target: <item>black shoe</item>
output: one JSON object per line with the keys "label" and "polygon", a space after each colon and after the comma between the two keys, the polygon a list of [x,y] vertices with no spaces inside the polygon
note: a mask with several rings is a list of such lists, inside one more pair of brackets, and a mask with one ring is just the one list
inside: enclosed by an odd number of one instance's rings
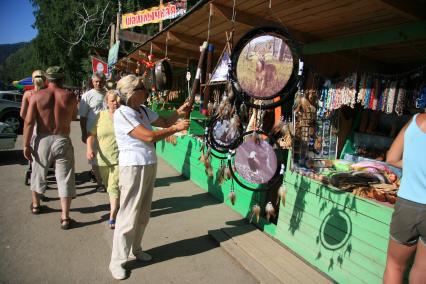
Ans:
{"label": "black shoe", "polygon": [[40,194],[40,200],[44,202],[50,201],[49,200],[44,194]]}
{"label": "black shoe", "polygon": [[106,192],[106,187],[105,189],[104,185],[99,185],[101,186],[97,186],[96,189],[97,192],[104,193]]}
{"label": "black shoe", "polygon": [[97,183],[96,178],[92,170],[89,172],[90,176],[90,180],[92,183],[96,183],[96,181]]}

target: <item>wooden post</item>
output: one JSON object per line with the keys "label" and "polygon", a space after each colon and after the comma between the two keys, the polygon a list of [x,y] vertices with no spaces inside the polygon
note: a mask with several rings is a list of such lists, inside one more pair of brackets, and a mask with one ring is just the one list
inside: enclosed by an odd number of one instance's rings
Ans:
{"label": "wooden post", "polygon": [[[160,21],[159,26],[159,31],[162,31],[163,29],[163,21]],[[163,4],[163,0],[160,0],[160,8]]]}
{"label": "wooden post", "polygon": [[209,43],[208,48],[207,59],[206,74],[206,78],[205,82],[206,82],[204,90],[204,96],[202,108],[202,114],[207,115],[208,115],[207,110],[207,106],[209,102],[210,98],[210,81],[212,74],[212,62],[214,50],[214,45]]}
{"label": "wooden post", "polygon": [[120,24],[121,17],[120,13],[117,13],[116,27],[116,31],[115,40],[116,42],[119,38]]}
{"label": "wooden post", "polygon": [[[204,60],[206,53],[208,44],[206,40],[201,47],[200,57],[199,59],[195,77],[193,83],[192,90],[188,100],[191,106],[192,105],[193,105],[195,99],[195,95],[200,86],[200,82],[203,64],[204,64]],[[189,119],[189,115],[185,118]]]}
{"label": "wooden post", "polygon": [[115,24],[111,24],[111,32],[110,39],[110,43],[109,47],[111,48],[115,42],[115,26],[116,28]]}

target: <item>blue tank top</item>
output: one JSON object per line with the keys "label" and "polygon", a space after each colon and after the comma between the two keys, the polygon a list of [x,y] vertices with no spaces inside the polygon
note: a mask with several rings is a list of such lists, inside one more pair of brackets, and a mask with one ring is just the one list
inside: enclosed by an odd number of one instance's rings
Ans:
{"label": "blue tank top", "polygon": [[403,176],[401,180],[400,188],[398,192],[398,196],[405,199],[422,204],[426,204],[426,134],[419,127],[416,122],[417,115],[415,115],[405,132],[404,139],[403,162]]}

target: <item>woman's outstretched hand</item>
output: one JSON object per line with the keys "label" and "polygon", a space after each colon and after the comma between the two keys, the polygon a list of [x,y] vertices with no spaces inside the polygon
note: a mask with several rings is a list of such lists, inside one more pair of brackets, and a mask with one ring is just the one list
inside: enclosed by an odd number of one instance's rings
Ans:
{"label": "woman's outstretched hand", "polygon": [[188,119],[185,119],[177,121],[174,125],[175,130],[179,132],[180,131],[188,129],[190,124],[190,120]]}
{"label": "woman's outstretched hand", "polygon": [[189,101],[186,101],[185,103],[180,106],[177,110],[177,114],[180,116],[189,116],[190,111],[191,113],[192,105]]}

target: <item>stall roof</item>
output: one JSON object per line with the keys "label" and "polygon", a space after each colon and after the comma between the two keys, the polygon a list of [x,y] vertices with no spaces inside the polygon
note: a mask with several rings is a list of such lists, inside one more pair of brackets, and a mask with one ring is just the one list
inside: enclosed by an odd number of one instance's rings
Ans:
{"label": "stall roof", "polygon": [[[251,28],[265,25],[278,24],[284,25],[290,32],[295,40],[303,46],[303,50],[307,54],[329,53],[344,50],[358,50],[364,55],[372,57],[384,63],[417,62],[426,64],[426,0],[406,1],[378,0],[293,0],[289,1],[273,0],[269,9],[270,0],[253,0],[249,1],[235,0],[235,26],[234,43]],[[209,34],[210,42],[216,45],[216,50],[221,50],[226,42],[225,32],[230,31],[234,25],[231,20],[233,9],[233,1],[227,0],[214,0],[210,1],[202,0],[195,5],[187,14],[174,22],[162,31],[158,33],[121,59],[119,64],[132,64],[131,61],[143,57],[142,52],[149,52],[152,43],[153,54],[160,58],[164,56],[167,42],[168,56],[175,65],[182,65],[186,66],[188,59],[199,59],[199,47]],[[209,30],[208,22],[210,10],[212,13]]]}

